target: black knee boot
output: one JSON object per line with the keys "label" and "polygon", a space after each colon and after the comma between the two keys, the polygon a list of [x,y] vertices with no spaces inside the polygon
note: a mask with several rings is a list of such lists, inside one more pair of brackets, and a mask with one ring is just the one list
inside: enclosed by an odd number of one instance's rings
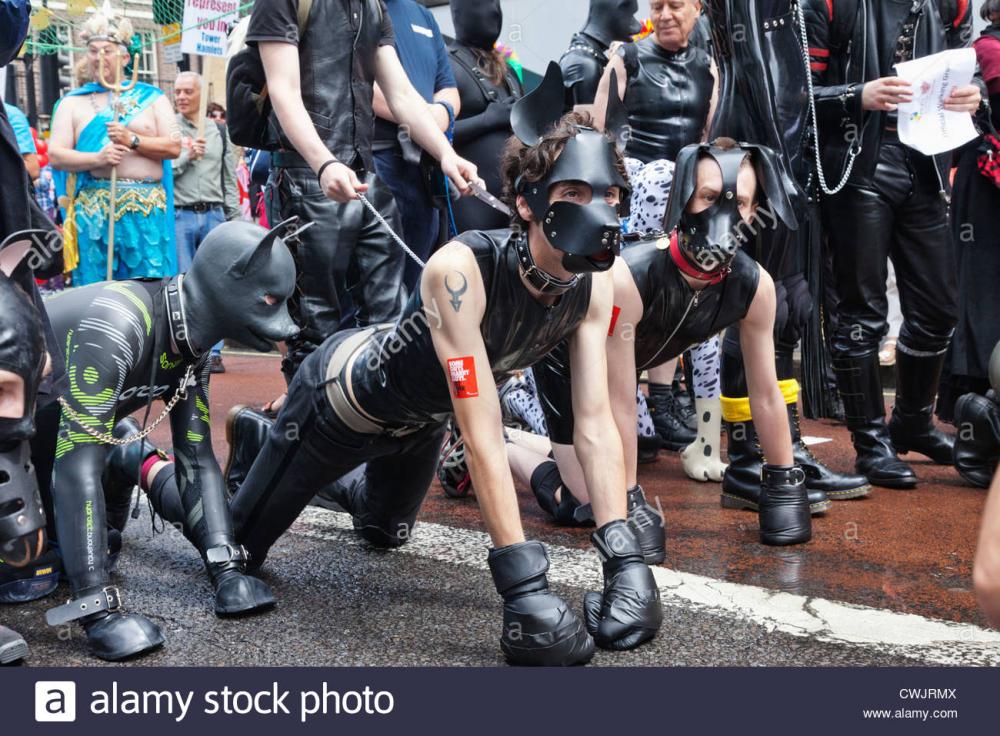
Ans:
{"label": "black knee boot", "polygon": [[951,465],[954,460],[954,437],[935,428],[932,415],[945,357],[944,353],[932,355],[917,354],[901,341],[897,345],[896,372],[896,400],[889,425],[889,432],[897,451],[904,454],[913,451],[923,454],[938,464]]}
{"label": "black knee boot", "polygon": [[985,488],[989,486],[1000,461],[1000,408],[996,400],[996,395],[991,391],[985,396],[973,393],[962,395],[955,404],[955,421],[958,431],[954,448],[955,466],[964,479],[973,485]]}
{"label": "black knee boot", "polygon": [[885,422],[885,414],[877,351],[873,351],[860,355],[838,355],[834,357],[834,369],[845,408],[845,417],[857,455],[856,471],[867,477],[872,485],[903,489],[915,487],[917,480],[911,468],[896,456],[896,450]]}
{"label": "black knee boot", "polygon": [[242,484],[267,437],[267,434],[274,422],[270,417],[245,405],[236,405],[228,412],[226,420],[226,434],[229,452],[223,475],[228,496],[232,497]]}
{"label": "black knee boot", "polygon": [[802,440],[798,407],[799,385],[794,376],[793,354],[790,348],[777,352],[775,364],[779,385],[785,398],[790,428],[794,463],[801,467],[806,476],[805,483],[807,488],[821,490],[832,500],[845,500],[867,496],[872,488],[864,476],[841,474],[828,467],[819,460]]}

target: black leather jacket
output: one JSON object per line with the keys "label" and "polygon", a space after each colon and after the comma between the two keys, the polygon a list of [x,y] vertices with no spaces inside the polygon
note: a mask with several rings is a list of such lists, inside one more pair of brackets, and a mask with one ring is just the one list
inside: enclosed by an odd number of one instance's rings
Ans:
{"label": "black leather jacket", "polygon": [[[878,0],[803,0],[819,128],[822,160],[828,182],[837,182],[844,171],[851,146],[860,142],[861,149],[849,182],[857,186],[868,186],[872,182],[885,127],[885,112],[862,110],[861,94],[864,83],[880,78],[894,49],[900,29],[879,28]],[[918,58],[946,50],[970,46],[972,24],[971,3],[954,0],[919,0],[921,7],[914,38],[913,57]],[[942,188],[947,187],[951,153],[945,153],[934,157]]]}
{"label": "black leather jacket", "polygon": [[[383,41],[384,28],[391,23],[380,0],[314,0],[307,25],[299,45],[302,99],[319,136],[332,153],[341,161],[353,167],[373,171],[372,146],[374,131],[373,92],[378,48]],[[282,130],[279,137],[283,149],[295,149]],[[280,130],[276,114],[272,123]]]}

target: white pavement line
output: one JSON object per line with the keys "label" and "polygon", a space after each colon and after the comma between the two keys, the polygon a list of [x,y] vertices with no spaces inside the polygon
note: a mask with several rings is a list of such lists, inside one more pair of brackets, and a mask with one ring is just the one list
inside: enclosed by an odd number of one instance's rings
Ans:
{"label": "white pavement line", "polygon": [[[706,577],[662,567],[651,568],[660,590],[663,604],[756,623],[768,630],[828,643],[859,646],[938,665],[1000,666],[1000,632],[975,626],[778,591]],[[394,552],[487,571],[486,555],[491,541],[486,533],[418,521],[411,541]],[[596,552],[545,544],[552,563],[547,577],[554,583],[599,591],[603,582]],[[352,544],[365,544],[352,530],[350,515],[308,506],[292,528],[293,533],[313,538]],[[484,584],[490,584],[488,576],[484,576]]]}

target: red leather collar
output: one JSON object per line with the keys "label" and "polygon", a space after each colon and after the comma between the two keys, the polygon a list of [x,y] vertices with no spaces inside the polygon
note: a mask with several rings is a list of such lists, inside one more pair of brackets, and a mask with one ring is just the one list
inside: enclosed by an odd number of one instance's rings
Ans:
{"label": "red leather collar", "polygon": [[674,263],[682,273],[696,280],[706,282],[710,285],[714,285],[719,283],[725,278],[730,269],[723,267],[711,272],[702,271],[691,264],[679,246],[676,230],[671,236],[670,245],[668,249]]}

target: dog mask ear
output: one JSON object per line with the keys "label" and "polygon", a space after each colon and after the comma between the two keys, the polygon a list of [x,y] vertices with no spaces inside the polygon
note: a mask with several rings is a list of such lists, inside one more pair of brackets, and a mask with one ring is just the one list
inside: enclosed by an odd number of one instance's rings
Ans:
{"label": "dog mask ear", "polygon": [[692,144],[682,148],[677,157],[675,164],[675,168],[663,221],[663,232],[670,234],[676,228],[682,214],[695,189],[696,184],[697,166],[699,156],[703,149],[708,149],[706,144]]}
{"label": "dog mask ear", "polygon": [[[273,246],[277,240],[296,235],[306,228],[298,228],[299,217],[293,216],[272,227],[261,240],[257,246],[240,257],[234,265],[232,270],[240,276],[244,276],[253,272],[270,254]],[[309,227],[311,223],[304,227]]]}
{"label": "dog mask ear", "polygon": [[558,64],[552,60],[549,64],[543,80],[537,88],[517,101],[512,107],[511,116],[511,127],[516,137],[527,146],[534,146],[562,117],[567,112],[562,72]]}
{"label": "dog mask ear", "polygon": [[739,147],[752,152],[759,193],[758,200],[771,209],[789,230],[796,231],[799,225],[791,199],[796,198],[799,189],[788,173],[786,168],[777,153],[769,147],[756,144],[741,143]]}
{"label": "dog mask ear", "polygon": [[32,260],[30,256],[35,242],[32,236],[32,231],[23,231],[10,235],[0,246],[0,272],[27,294],[31,294],[34,275],[30,266]]}

